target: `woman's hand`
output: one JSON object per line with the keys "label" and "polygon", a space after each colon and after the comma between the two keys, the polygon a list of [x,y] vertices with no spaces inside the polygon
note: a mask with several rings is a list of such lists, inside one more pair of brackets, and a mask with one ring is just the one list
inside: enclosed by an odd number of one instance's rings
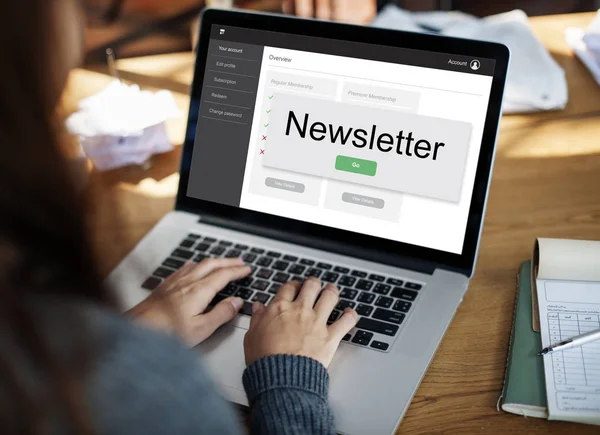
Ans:
{"label": "woman's hand", "polygon": [[377,7],[376,0],[283,0],[282,8],[285,13],[295,15],[306,18],[316,18],[324,20],[333,20],[350,23],[359,24],[364,24],[368,23],[374,19],[377,13]]}
{"label": "woman's hand", "polygon": [[250,272],[250,267],[245,265],[241,259],[216,258],[203,260],[200,264],[188,263],[170,276],[145,300],[128,312],[142,322],[159,329],[170,331],[175,331],[191,346],[197,345],[212,335],[217,328],[233,319],[243,304],[243,300],[235,297],[228,298],[215,305],[211,311],[204,313],[208,305],[218,292],[231,282],[247,276]]}
{"label": "woman's hand", "polygon": [[288,282],[281,287],[272,301],[267,307],[258,302],[254,303],[250,327],[245,337],[244,343],[246,362],[247,366],[262,357],[278,354],[289,354],[310,357],[328,367],[343,337],[354,327],[358,320],[358,315],[354,310],[346,309],[342,316],[330,326],[327,325],[327,319],[339,301],[339,290],[334,285],[328,284],[321,292],[321,281],[315,278],[308,278],[300,290],[300,284],[295,281]]}

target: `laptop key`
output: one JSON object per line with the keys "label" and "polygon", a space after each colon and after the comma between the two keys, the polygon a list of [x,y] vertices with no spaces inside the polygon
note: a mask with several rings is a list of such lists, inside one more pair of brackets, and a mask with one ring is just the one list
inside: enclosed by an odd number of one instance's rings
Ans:
{"label": "laptop key", "polygon": [[240,250],[244,251],[248,249],[249,247],[247,245],[241,244],[235,244],[234,248]]}
{"label": "laptop key", "polygon": [[345,308],[355,308],[353,307],[357,304],[355,302],[347,300],[340,300],[336,306],[335,309],[342,311],[344,311]]}
{"label": "laptop key", "polygon": [[188,239],[184,239],[180,244],[180,247],[185,248],[189,248],[193,246],[196,242],[195,240]]}
{"label": "laptop key", "polygon": [[344,341],[349,341],[351,338],[352,337],[350,333],[346,334],[342,339]]}
{"label": "laptop key", "polygon": [[203,242],[211,244],[217,241],[217,239],[212,237],[205,237],[203,240]]}
{"label": "laptop key", "polygon": [[196,240],[200,238],[201,236],[197,234],[193,234],[191,233],[189,234],[188,234],[187,238],[190,239]]}
{"label": "laptop key", "polygon": [[279,260],[277,261],[275,261],[275,262],[271,267],[276,270],[280,271],[284,271],[288,268],[289,264],[288,262]]}
{"label": "laptop key", "polygon": [[228,296],[232,296],[236,293],[239,288],[238,286],[232,283],[231,283],[227,285],[220,293],[225,295]]}
{"label": "laptop key", "polygon": [[389,292],[391,288],[391,285],[379,283],[378,283],[374,286],[373,291],[373,293],[381,294],[383,295],[387,295]]}
{"label": "laptop key", "polygon": [[374,308],[371,305],[359,304],[356,309],[356,312],[361,316],[366,316],[368,317],[370,315]]}
{"label": "laptop key", "polygon": [[244,302],[244,303],[239,313],[242,314],[250,316],[252,315],[252,305],[254,305],[250,302]]}
{"label": "laptop key", "polygon": [[368,274],[366,272],[357,270],[353,270],[351,273],[351,275],[356,277],[363,278],[367,277]]}
{"label": "laptop key", "polygon": [[395,278],[388,278],[386,282],[389,284],[396,286],[401,286],[403,285],[403,281]]}
{"label": "laptop key", "polygon": [[396,298],[404,299],[410,301],[414,301],[416,298],[418,294],[416,291],[395,287],[390,295]]}
{"label": "laptop key", "polygon": [[326,272],[322,275],[321,280],[325,282],[333,283],[338,279],[339,275],[339,274],[331,272]]}
{"label": "laptop key", "polygon": [[254,296],[253,296],[251,300],[254,302],[260,302],[264,304],[266,304],[269,300],[271,298],[268,294],[260,292],[256,292]]}
{"label": "laptop key", "polygon": [[352,340],[353,343],[356,343],[362,345],[367,346],[373,337],[373,333],[368,332],[359,330],[357,332]]}
{"label": "laptop key", "polygon": [[166,278],[168,277],[175,272],[175,270],[166,268],[164,267],[159,267],[153,272],[153,276],[161,277],[162,278]]}
{"label": "laptop key", "polygon": [[334,268],[334,272],[340,273],[342,274],[346,274],[350,272],[350,269],[345,267],[339,266],[335,266]]}
{"label": "laptop key", "polygon": [[222,246],[229,247],[233,245],[233,243],[229,241],[223,240],[219,241],[218,244]]}
{"label": "laptop key", "polygon": [[258,271],[255,276],[259,278],[265,279],[269,279],[273,274],[274,273],[272,270],[266,269],[263,268]]}
{"label": "laptop key", "polygon": [[271,258],[265,257],[261,257],[255,264],[259,266],[262,266],[267,267],[271,264],[273,260]]}
{"label": "laptop key", "polygon": [[162,281],[162,279],[155,277],[149,277],[142,283],[141,287],[148,290],[153,290],[159,286],[159,285]]}
{"label": "laptop key", "polygon": [[205,252],[209,249],[211,245],[206,243],[199,243],[195,248],[195,250],[201,252]]}
{"label": "laptop key", "polygon": [[275,258],[280,258],[282,254],[278,252],[274,251],[268,251],[266,254],[267,256]]}
{"label": "laptop key", "polygon": [[251,247],[251,252],[254,253],[258,254],[262,254],[266,251],[265,250],[261,248],[253,247],[252,249]]}
{"label": "laptop key", "polygon": [[369,277],[369,279],[374,281],[381,282],[385,281],[385,277],[381,275],[375,274],[370,274]]}
{"label": "laptop key", "polygon": [[401,300],[397,300],[392,308],[393,310],[401,312],[408,312],[412,304],[409,302]]}
{"label": "laptop key", "polygon": [[225,252],[226,248],[221,246],[216,246],[210,250],[210,254],[212,254],[218,256],[222,255]]}
{"label": "laptop key", "polygon": [[336,321],[340,316],[341,312],[336,310],[333,310],[329,316],[328,321],[328,323],[332,323]]}
{"label": "laptop key", "polygon": [[306,271],[306,266],[299,265],[297,264],[293,264],[288,271],[289,272],[292,274],[294,274],[298,275],[304,273],[305,269]]}
{"label": "laptop key", "polygon": [[390,344],[382,342],[378,341],[373,341],[370,346],[372,348],[384,351],[388,349]]}
{"label": "laptop key", "polygon": [[235,295],[236,296],[241,298],[245,300],[249,300],[254,292],[253,290],[243,287],[241,288],[239,288]]}
{"label": "laptop key", "polygon": [[283,258],[283,260],[290,261],[290,262],[294,262],[298,260],[298,257],[290,255],[285,255]]}
{"label": "laptop key", "polygon": [[374,305],[385,308],[389,308],[392,304],[393,303],[393,299],[388,297],[383,296],[379,296]]}
{"label": "laptop key", "polygon": [[296,276],[298,275],[294,276],[290,279],[296,281],[302,284],[305,280],[305,278],[301,276]]}
{"label": "laptop key", "polygon": [[268,290],[269,293],[276,294],[279,289],[281,288],[281,284],[279,283],[272,283]]}
{"label": "laptop key", "polygon": [[242,255],[242,258],[245,263],[250,264],[256,260],[257,256],[257,255],[250,253],[246,253]]}
{"label": "laptop key", "polygon": [[253,281],[253,278],[249,276],[248,276],[236,281],[237,286],[238,285],[244,287],[250,286]]}
{"label": "laptop key", "polygon": [[387,323],[372,319],[371,318],[361,317],[358,322],[356,326],[357,328],[382,334],[390,336],[394,336],[399,330],[399,326],[394,324]]}
{"label": "laptop key", "polygon": [[338,283],[341,286],[353,286],[354,284],[357,280],[355,277],[352,277],[346,275],[341,277]]}
{"label": "laptop key", "polygon": [[374,282],[363,279],[362,279],[358,281],[358,282],[355,286],[356,289],[368,291],[369,290],[373,287],[373,283]]}
{"label": "laptop key", "polygon": [[306,277],[310,277],[310,276],[318,278],[320,278],[321,274],[322,274],[322,270],[314,268],[310,268],[305,274]]}
{"label": "laptop key", "polygon": [[184,265],[185,263],[184,261],[173,258],[168,258],[164,260],[162,264],[165,266],[170,267],[174,269],[178,269]]}
{"label": "laptop key", "polygon": [[173,256],[185,259],[190,259],[194,254],[194,252],[193,251],[189,251],[184,249],[178,249],[180,248],[176,249],[170,254]]}
{"label": "laptop key", "polygon": [[266,290],[269,286],[269,282],[264,280],[262,280],[258,279],[260,280],[255,280],[251,286],[252,289],[261,290]]}
{"label": "laptop key", "polygon": [[375,295],[371,293],[363,292],[361,292],[358,298],[359,303],[360,302],[363,302],[368,304],[372,304],[375,299]]}
{"label": "laptop key", "polygon": [[358,292],[357,290],[347,288],[343,288],[343,289],[340,293],[339,297],[342,298],[351,300],[355,299]]}
{"label": "laptop key", "polygon": [[288,281],[290,276],[289,274],[279,272],[275,274],[275,276],[271,279],[274,281],[280,283],[284,283]]}
{"label": "laptop key", "polygon": [[225,255],[226,258],[236,258],[241,256],[242,252],[241,250],[235,249],[230,249]]}
{"label": "laptop key", "polygon": [[313,266],[315,263],[315,261],[308,259],[301,259],[300,262],[300,264],[308,266]]}
{"label": "laptop key", "polygon": [[317,263],[317,267],[324,269],[329,270],[332,268],[332,265],[327,263],[322,262],[318,262],[320,263]]}
{"label": "laptop key", "polygon": [[372,318],[389,322],[397,324],[401,324],[405,317],[405,314],[379,308],[377,308],[373,314]]}
{"label": "laptop key", "polygon": [[409,289],[415,290],[419,290],[423,287],[421,286],[423,285],[415,283],[411,282],[405,282],[405,284],[404,286]]}

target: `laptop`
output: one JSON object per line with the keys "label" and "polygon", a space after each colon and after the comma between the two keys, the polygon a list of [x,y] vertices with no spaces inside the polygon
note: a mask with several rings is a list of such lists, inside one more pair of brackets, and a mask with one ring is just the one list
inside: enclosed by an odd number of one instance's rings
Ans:
{"label": "laptop", "polygon": [[361,316],[356,327],[344,338],[330,366],[330,399],[337,431],[344,434],[390,434],[395,431],[465,293],[474,270],[488,190],[509,56],[507,47],[497,44],[254,13],[208,10],[203,14],[175,209],[165,216],[107,278],[117,291],[126,309],[138,303],[187,260],[199,261],[209,257],[240,257],[253,267],[252,275],[225,287],[215,301],[235,294],[246,301],[241,313],[198,347],[208,367],[228,401],[248,405],[241,381],[244,368],[243,339],[249,325],[252,300],[268,304],[283,282],[314,276],[341,288],[340,301],[329,320],[333,323],[346,306],[354,308]]}

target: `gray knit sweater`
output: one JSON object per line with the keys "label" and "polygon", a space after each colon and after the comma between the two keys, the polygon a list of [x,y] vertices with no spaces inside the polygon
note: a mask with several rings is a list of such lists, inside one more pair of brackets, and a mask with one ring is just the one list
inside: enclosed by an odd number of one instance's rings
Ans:
{"label": "gray knit sweater", "polygon": [[[122,316],[83,304],[46,303],[35,304],[41,328],[50,340],[55,351],[66,359],[72,358],[77,344],[83,342],[92,346],[96,350],[93,367],[85,379],[84,394],[85,406],[97,434],[124,435],[162,435],[241,434],[243,426],[233,407],[221,397],[202,366],[201,357],[197,352],[191,351],[172,337],[142,328]],[[319,363],[309,358],[286,355],[277,355],[260,359],[247,368],[242,379],[251,405],[251,433],[256,434],[334,434],[333,419],[327,400],[329,379],[326,369]],[[34,366],[14,343],[5,331],[0,330],[0,352],[11,357],[19,368],[19,382],[35,394],[43,394],[44,384],[37,378]],[[0,408],[8,412],[0,412],[0,433],[19,433],[17,414],[10,390],[4,388],[0,377]],[[56,410],[55,433],[61,434],[69,432],[60,410]]]}

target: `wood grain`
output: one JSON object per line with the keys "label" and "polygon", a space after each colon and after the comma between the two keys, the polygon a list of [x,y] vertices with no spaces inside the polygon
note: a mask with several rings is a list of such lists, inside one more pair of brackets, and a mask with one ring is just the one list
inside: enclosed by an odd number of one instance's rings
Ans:
{"label": "wood grain", "polygon": [[[402,434],[425,434],[522,433],[535,434],[598,434],[598,427],[526,418],[497,411],[496,404],[502,388],[508,342],[512,319],[516,274],[519,264],[530,256],[534,240],[536,236],[600,239],[600,89],[587,71],[573,56],[564,42],[563,30],[569,26],[585,26],[592,18],[592,13],[535,18],[531,20],[535,32],[565,70],[569,86],[569,102],[565,110],[529,115],[505,116],[502,121],[489,201],[476,272],[469,290],[436,355],[397,433]],[[177,186],[180,151],[178,146],[175,151],[156,157],[150,170],[130,168],[104,173],[91,172],[86,192],[92,202],[91,229],[97,242],[100,263],[104,273],[108,273],[161,217],[172,209]],[[176,54],[121,61],[118,66],[124,77],[151,89],[163,87],[172,90],[183,112],[187,112],[187,90],[191,80],[193,61],[191,54]],[[65,108],[72,111],[77,100],[98,90],[110,80],[103,72],[78,70],[73,73],[65,98]],[[181,119],[169,124],[169,135],[176,144],[182,142],[185,120]]]}

